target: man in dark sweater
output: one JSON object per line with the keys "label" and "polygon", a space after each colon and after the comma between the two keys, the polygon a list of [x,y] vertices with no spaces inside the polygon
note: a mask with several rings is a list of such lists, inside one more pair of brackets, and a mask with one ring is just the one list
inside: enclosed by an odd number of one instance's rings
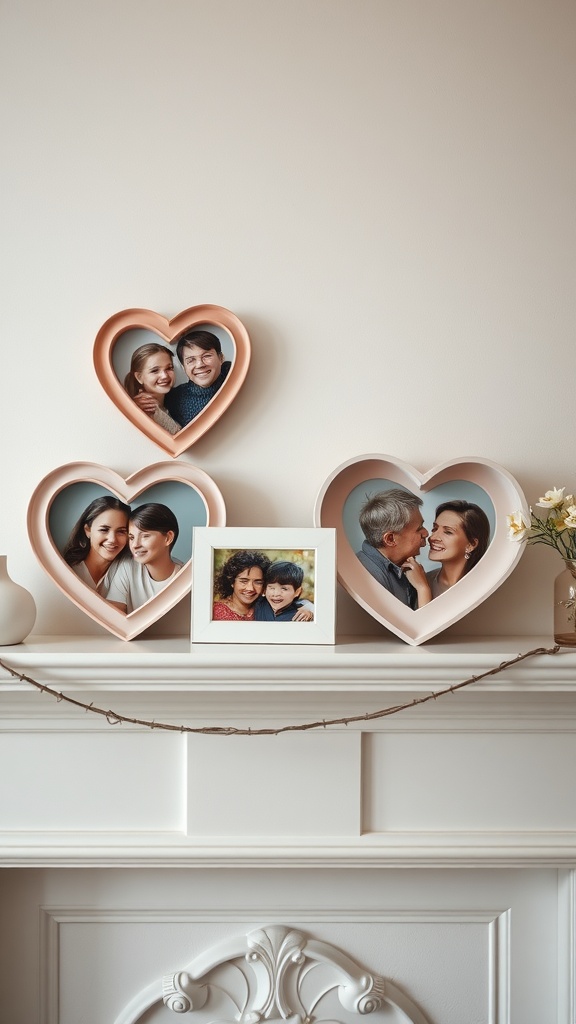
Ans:
{"label": "man in dark sweater", "polygon": [[428,536],[420,510],[423,500],[408,491],[396,487],[371,496],[361,508],[359,522],[366,539],[357,555],[361,563],[382,586],[405,604],[414,610],[419,607],[418,592],[407,577],[413,575],[414,582],[420,584],[425,597],[422,603],[429,601],[429,592],[422,566],[414,559]]}
{"label": "man in dark sweater", "polygon": [[165,397],[165,408],[176,422],[184,427],[200,413],[222,386],[231,368],[231,362],[225,362],[219,338],[211,332],[204,330],[190,330],[180,337],[177,344],[176,352],[185,372],[188,377],[188,381],[173,388]]}

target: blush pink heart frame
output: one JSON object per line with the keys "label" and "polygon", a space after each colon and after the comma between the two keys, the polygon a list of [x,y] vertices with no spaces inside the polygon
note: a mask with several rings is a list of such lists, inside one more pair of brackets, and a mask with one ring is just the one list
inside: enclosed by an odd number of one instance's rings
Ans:
{"label": "blush pink heart frame", "polygon": [[180,482],[195,490],[201,499],[206,511],[206,526],[225,526],[226,512],[222,494],[214,482],[205,472],[191,465],[164,463],[149,466],[125,479],[109,468],[90,463],[72,463],[59,468],[48,474],[34,491],[28,509],[27,525],[30,541],[35,554],[43,568],[52,580],[73,603],[101,626],[122,640],[133,639],[177,604],[191,589],[191,559],[187,562],[170,583],[157,595],[129,614],[124,614],[81,581],[63,559],[52,538],[49,526],[50,508],[57,495],[71,485],[77,483],[95,483],[129,504],[150,487],[163,482]]}
{"label": "blush pink heart frame", "polygon": [[[104,390],[113,403],[133,425],[170,455],[175,458],[191,446],[216,423],[234,400],[245,379],[249,367],[251,350],[248,332],[236,315],[221,306],[207,304],[188,308],[170,320],[151,310],[134,308],[122,311],[109,318],[100,329],[95,340],[93,357],[96,374]],[[223,328],[231,338],[235,352],[230,371],[221,388],[201,412],[175,435],[171,434],[140,409],[125,390],[115,371],[112,358],[114,347],[124,333],[133,329],[144,329],[158,335],[162,342],[174,350],[179,337],[186,331],[200,325]]]}
{"label": "blush pink heart frame", "polygon": [[[460,619],[481,603],[505,581],[523,553],[524,545],[512,543],[507,536],[506,515],[518,509],[528,512],[525,498],[518,484],[508,472],[496,464],[479,458],[467,458],[444,463],[424,474],[407,464],[389,456],[370,454],[352,459],[338,467],[323,485],[316,503],[314,515],[315,526],[335,527],[337,538],[337,573],[339,581],[358,604],[377,620],[409,644],[417,645],[431,638]],[[451,482],[466,481],[480,486],[491,500],[495,514],[495,531],[485,555],[470,572],[451,588],[420,609],[412,610],[391,594],[363,567],[348,539],[343,521],[343,508],[354,487],[376,479],[391,481],[419,495]]]}

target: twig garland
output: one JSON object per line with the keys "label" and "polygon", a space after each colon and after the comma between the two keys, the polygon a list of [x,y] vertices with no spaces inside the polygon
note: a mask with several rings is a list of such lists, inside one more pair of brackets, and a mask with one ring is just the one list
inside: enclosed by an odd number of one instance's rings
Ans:
{"label": "twig garland", "polygon": [[24,674],[18,672],[0,659],[0,667],[13,677],[34,687],[41,692],[91,713],[104,717],[110,726],[124,723],[148,728],[185,733],[216,735],[240,735],[244,736],[277,735],[287,732],[307,731],[315,729],[380,719],[426,703],[457,691],[487,677],[495,675],[528,659],[538,655],[555,655],[561,650],[560,644],[549,648],[539,647],[523,653],[477,675],[473,675],[463,681],[414,699],[408,702],[359,715],[284,726],[276,728],[239,728],[232,726],[212,726],[198,727],[165,723],[134,718],[88,704],[64,694]]}

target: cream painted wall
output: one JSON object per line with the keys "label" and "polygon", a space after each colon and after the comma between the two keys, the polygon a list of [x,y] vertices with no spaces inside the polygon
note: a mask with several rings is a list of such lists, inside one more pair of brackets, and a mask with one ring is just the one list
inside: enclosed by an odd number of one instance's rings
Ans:
{"label": "cream painted wall", "polygon": [[[42,476],[63,463],[85,460],[105,464],[126,475],[165,456],[121,418],[98,385],[92,366],[92,344],[98,328],[114,311],[142,305],[171,316],[191,305],[208,301],[229,307],[246,323],[253,341],[253,366],[236,404],[213,430],[182,458],[211,473],[225,495],[231,525],[308,526],[318,488],[339,462],[370,451],[394,455],[423,469],[458,456],[481,456],[505,465],[532,500],[552,484],[576,489],[573,453],[574,357],[576,8],[570,0],[170,0],[105,0],[91,6],[68,0],[6,0],[0,32],[4,153],[2,201],[3,487],[0,544],[13,577],[33,591],[39,610],[36,632],[100,632],[58,592],[35,562],[24,525],[29,497]],[[550,584],[560,566],[551,553],[532,548],[500,590],[450,633],[544,633],[551,628]],[[343,594],[339,632],[384,632]],[[158,624],[161,632],[186,630],[185,606]]]}

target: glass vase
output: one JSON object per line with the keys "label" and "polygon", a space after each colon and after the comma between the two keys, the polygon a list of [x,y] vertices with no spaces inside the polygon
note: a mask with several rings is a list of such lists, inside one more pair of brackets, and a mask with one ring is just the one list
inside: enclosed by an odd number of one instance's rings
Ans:
{"label": "glass vase", "polygon": [[576,647],[576,560],[565,560],[565,569],[556,577],[554,585],[554,639],[557,644]]}

